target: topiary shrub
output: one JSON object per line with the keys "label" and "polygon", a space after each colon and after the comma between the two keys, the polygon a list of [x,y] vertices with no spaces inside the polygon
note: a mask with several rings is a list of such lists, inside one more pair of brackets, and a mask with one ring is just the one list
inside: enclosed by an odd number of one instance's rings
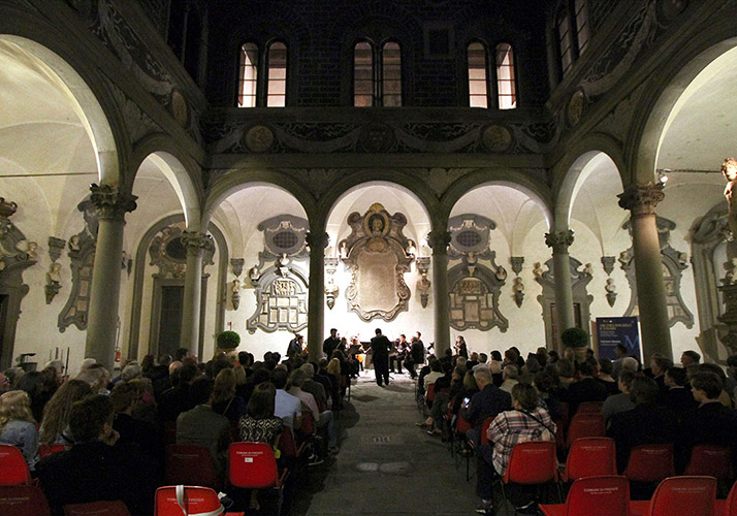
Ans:
{"label": "topiary shrub", "polygon": [[561,340],[564,346],[572,348],[584,348],[588,346],[589,342],[589,336],[587,332],[580,328],[574,327],[565,330],[561,335]]}
{"label": "topiary shrub", "polygon": [[231,350],[237,348],[240,343],[240,337],[238,333],[233,331],[223,331],[218,335],[217,340],[217,344],[220,349],[227,350]]}

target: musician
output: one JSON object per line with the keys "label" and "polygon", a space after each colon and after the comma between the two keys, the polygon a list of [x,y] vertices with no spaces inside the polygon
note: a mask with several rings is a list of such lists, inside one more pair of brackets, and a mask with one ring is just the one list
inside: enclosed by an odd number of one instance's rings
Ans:
{"label": "musician", "polygon": [[409,344],[404,334],[400,334],[400,338],[395,341],[392,354],[390,354],[390,372],[395,372],[402,375],[402,363],[406,358],[409,348]]}
{"label": "musician", "polygon": [[371,339],[371,348],[373,352],[373,360],[377,384],[381,387],[383,385],[382,382],[387,385],[389,384],[389,352],[391,347],[391,343],[388,338],[383,335],[381,329],[377,328],[375,332],[376,336]]}

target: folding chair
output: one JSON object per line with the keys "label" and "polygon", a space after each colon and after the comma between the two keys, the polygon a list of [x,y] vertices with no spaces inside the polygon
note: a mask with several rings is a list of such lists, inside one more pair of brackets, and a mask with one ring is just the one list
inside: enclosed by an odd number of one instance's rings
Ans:
{"label": "folding chair", "polygon": [[512,483],[524,485],[544,485],[552,482],[557,486],[560,502],[564,501],[560,487],[557,466],[556,447],[554,441],[529,441],[516,444],[513,449],[502,482],[502,493],[505,500],[507,499],[504,486]]}
{"label": "folding chair", "polygon": [[711,476],[719,479],[731,479],[734,477],[732,461],[732,448],[728,446],[696,445],[691,451],[689,462],[684,471],[684,475],[691,476]]}
{"label": "folding chair", "polygon": [[584,477],[607,476],[617,475],[615,444],[613,439],[602,437],[578,438],[572,445],[568,455],[562,480],[566,482],[574,481]]}
{"label": "folding chair", "polygon": [[283,486],[288,472],[287,468],[279,475],[273,449],[269,444],[252,442],[239,442],[230,444],[228,463],[228,477],[230,484],[237,488],[254,489],[275,488],[279,493],[277,514],[281,513],[281,505],[283,497]]}
{"label": "folding chair", "polygon": [[20,485],[0,485],[0,513],[4,516],[51,516],[50,506],[42,490],[38,486],[18,484]]}
{"label": "folding chair", "polygon": [[574,441],[579,438],[586,437],[606,437],[605,418],[599,413],[584,413],[575,415],[570,422],[567,435],[567,448],[570,448]]}
{"label": "folding chair", "polygon": [[294,435],[290,427],[284,426],[280,438],[278,447],[283,457],[297,459],[302,455],[305,447],[305,443],[303,443],[298,447],[294,438]]}
{"label": "folding chair", "polygon": [[576,414],[601,413],[603,406],[604,402],[588,401],[590,402],[583,402],[579,404]]}
{"label": "folding chair", "polygon": [[[466,433],[474,427],[466,420],[462,416],[459,409],[455,422],[455,427],[453,430],[453,445],[456,446],[456,451],[460,452],[462,448],[462,443],[466,441]],[[466,460],[466,481],[470,481],[470,454],[466,454],[465,458]],[[456,460],[456,470],[458,467],[458,463]]]}
{"label": "folding chair", "polygon": [[177,485],[178,486],[165,486],[157,489],[155,497],[155,516],[218,516],[224,513],[224,509],[215,491],[206,487],[201,487]]}
{"label": "folding chair", "polygon": [[115,501],[99,501],[88,503],[67,505],[63,508],[65,516],[132,516],[124,502],[117,500]]}
{"label": "folding chair", "polygon": [[737,482],[732,487],[726,500],[721,500],[717,499],[715,503],[715,516],[737,516]]}
{"label": "folding chair", "polygon": [[168,485],[183,485],[204,486],[216,489],[221,487],[217,477],[212,456],[208,448],[202,445],[186,444],[171,444],[166,447],[165,456],[165,478],[164,483]]}
{"label": "folding chair", "polygon": [[431,408],[435,397],[435,383],[430,383],[432,384],[429,384],[424,395],[425,405],[427,408]]}
{"label": "folding chair", "polygon": [[31,485],[31,475],[27,464],[20,450],[14,446],[5,444],[0,444],[0,485],[15,485],[20,484]]}
{"label": "folding chair", "polygon": [[629,480],[622,476],[607,475],[584,478],[575,480],[568,494],[565,504],[547,505],[539,505],[538,509],[544,516],[630,516]]}
{"label": "folding chair", "polygon": [[66,445],[57,443],[51,444],[41,444],[38,449],[39,459],[42,459],[54,453],[65,451],[68,449]]}
{"label": "folding chair", "polygon": [[637,482],[660,482],[669,477],[675,476],[673,453],[673,444],[647,444],[634,447],[630,452],[628,462],[624,474],[630,481]]}
{"label": "folding chair", "polygon": [[631,501],[630,505],[632,513],[644,516],[714,516],[717,481],[714,477],[698,476],[681,476],[664,479],[658,486],[650,501]]}

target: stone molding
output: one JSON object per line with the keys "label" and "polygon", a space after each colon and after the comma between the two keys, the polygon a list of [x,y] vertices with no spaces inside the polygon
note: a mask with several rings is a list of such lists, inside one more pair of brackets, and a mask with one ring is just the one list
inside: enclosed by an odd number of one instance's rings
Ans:
{"label": "stone molding", "polygon": [[652,182],[647,184],[634,184],[627,187],[623,193],[618,195],[619,199],[619,206],[626,210],[630,210],[633,218],[655,215],[655,207],[664,199],[665,195],[663,191],[664,187],[662,183],[653,184]]}
{"label": "stone molding", "polygon": [[574,234],[573,230],[569,229],[568,230],[546,233],[545,236],[545,242],[547,246],[553,249],[553,254],[567,254],[569,247],[574,243]]}

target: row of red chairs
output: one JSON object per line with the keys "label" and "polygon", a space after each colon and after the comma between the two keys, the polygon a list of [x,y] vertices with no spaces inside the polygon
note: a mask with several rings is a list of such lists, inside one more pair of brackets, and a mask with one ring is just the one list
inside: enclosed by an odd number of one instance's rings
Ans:
{"label": "row of red chairs", "polygon": [[[215,491],[205,486],[162,486],[156,491],[155,508],[155,516],[192,516],[197,515],[220,516],[243,516],[245,513],[226,513]],[[31,485],[12,485],[8,486],[0,486],[0,513],[4,516],[51,516],[51,510],[43,492],[39,487]],[[99,501],[90,503],[69,505],[64,507],[64,516],[132,516],[123,501]]]}
{"label": "row of red chairs", "polygon": [[651,500],[639,501],[630,500],[629,481],[625,476],[598,476],[578,479],[573,484],[564,504],[548,505],[540,505],[539,510],[546,516],[590,516],[594,514],[598,516],[737,516],[737,483],[731,490],[727,500],[716,500],[717,479],[709,476],[691,476],[669,477],[660,482]]}

